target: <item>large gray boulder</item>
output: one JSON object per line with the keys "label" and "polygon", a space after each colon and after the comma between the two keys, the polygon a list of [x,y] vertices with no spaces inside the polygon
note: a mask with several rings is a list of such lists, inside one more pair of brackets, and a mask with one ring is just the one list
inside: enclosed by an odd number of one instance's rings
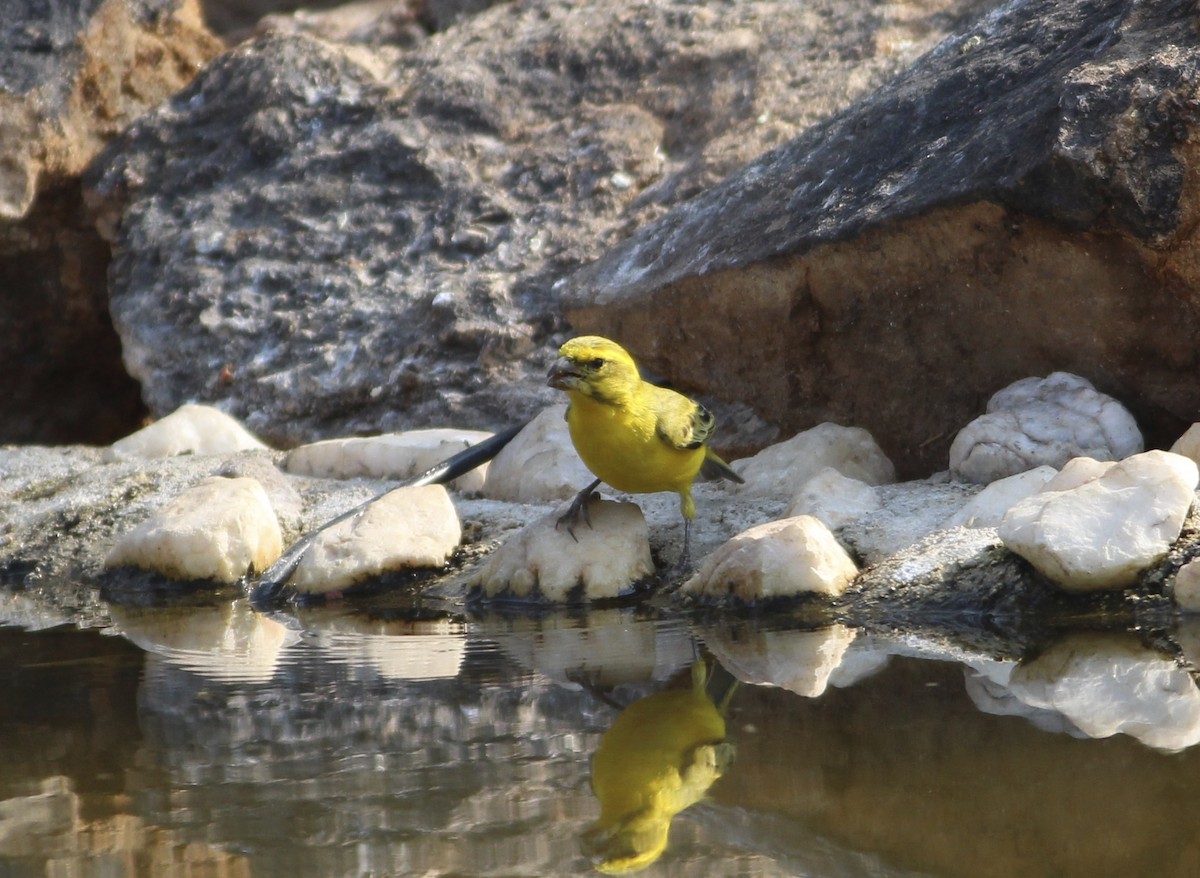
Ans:
{"label": "large gray boulder", "polygon": [[563,286],[568,319],[579,330],[618,337],[655,370],[694,390],[748,403],[765,418],[791,431],[829,420],[866,427],[907,478],[943,468],[954,431],[982,411],[986,398],[1015,379],[1066,369],[1082,376],[1132,409],[1153,447],[1173,439],[1199,410],[1200,271],[1196,259],[1196,92],[1200,82],[1200,50],[1191,0],[1015,0],[945,42],[883,88],[753,162],[623,242]]}

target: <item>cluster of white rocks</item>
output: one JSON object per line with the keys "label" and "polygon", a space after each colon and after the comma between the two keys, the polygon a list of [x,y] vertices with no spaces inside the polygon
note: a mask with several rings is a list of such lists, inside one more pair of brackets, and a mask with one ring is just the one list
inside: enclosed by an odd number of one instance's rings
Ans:
{"label": "cluster of white rocks", "polygon": [[[903,515],[916,532],[901,530],[889,552],[936,529],[995,528],[1004,545],[1068,592],[1126,588],[1167,553],[1181,529],[1197,490],[1200,426],[1191,429],[1171,451],[1142,451],[1142,438],[1131,416],[1120,404],[1075,376],[1057,372],[1045,379],[1026,379],[996,393],[986,413],[963,429],[952,445],[948,473],[928,479],[929,490],[956,484],[945,509],[930,501],[925,516]],[[701,601],[760,601],[806,593],[836,596],[850,588],[860,570],[836,534],[863,520],[887,520],[896,470],[868,432],[825,423],[732,464],[746,484],[696,484],[701,561],[680,592]],[[650,540],[654,528],[681,528],[675,496],[593,499],[588,516],[570,531],[559,523],[567,502],[592,477],[571,446],[560,405],[544,410],[486,466],[458,479],[452,490],[510,504],[542,504],[549,509],[514,531],[463,582],[482,598],[537,598],[551,602],[605,599],[628,594],[656,576]],[[107,563],[150,568],[172,577],[230,582],[269,565],[283,549],[280,530],[268,498],[252,479],[209,479],[169,503],[116,543]],[[349,520],[321,532],[303,557],[289,585],[299,592],[334,592],[392,570],[442,567],[461,541],[462,531],[451,496],[440,486],[394,490]],[[491,434],[429,429],[401,435],[319,442],[293,450],[281,460],[285,472],[329,478],[408,478]],[[189,406],[113,446],[109,456],[122,459],[262,447],[233,420],[203,406]],[[1200,609],[1199,562],[1184,567],[1178,578],[1177,600],[1186,609]],[[722,527],[715,537],[703,528],[714,517]]]}

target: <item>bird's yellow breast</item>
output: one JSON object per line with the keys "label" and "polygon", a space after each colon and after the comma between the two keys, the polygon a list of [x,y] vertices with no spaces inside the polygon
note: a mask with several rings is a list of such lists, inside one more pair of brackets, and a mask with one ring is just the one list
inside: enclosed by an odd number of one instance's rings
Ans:
{"label": "bird's yellow breast", "polygon": [[686,492],[697,475],[705,457],[705,448],[682,449],[671,446],[657,434],[655,413],[646,406],[613,405],[596,401],[578,392],[572,392],[567,421],[573,443],[582,460],[599,479],[616,489],[628,493],[650,493],[662,491]]}

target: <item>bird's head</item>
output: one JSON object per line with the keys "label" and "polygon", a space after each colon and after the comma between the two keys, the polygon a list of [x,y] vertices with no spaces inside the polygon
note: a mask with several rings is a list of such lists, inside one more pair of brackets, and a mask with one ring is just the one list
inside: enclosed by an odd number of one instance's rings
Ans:
{"label": "bird's head", "polygon": [[611,340],[596,336],[585,336],[571,339],[560,347],[558,357],[549,370],[547,382],[549,386],[570,392],[576,392],[601,402],[614,403],[628,397],[641,379],[636,363],[626,350]]}

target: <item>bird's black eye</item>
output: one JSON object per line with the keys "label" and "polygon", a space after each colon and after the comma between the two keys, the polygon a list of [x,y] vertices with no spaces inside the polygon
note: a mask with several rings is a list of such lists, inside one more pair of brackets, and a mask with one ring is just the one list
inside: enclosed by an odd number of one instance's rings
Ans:
{"label": "bird's black eye", "polygon": [[588,367],[594,370],[599,370],[603,366],[605,361],[601,358],[595,358],[588,362]]}

